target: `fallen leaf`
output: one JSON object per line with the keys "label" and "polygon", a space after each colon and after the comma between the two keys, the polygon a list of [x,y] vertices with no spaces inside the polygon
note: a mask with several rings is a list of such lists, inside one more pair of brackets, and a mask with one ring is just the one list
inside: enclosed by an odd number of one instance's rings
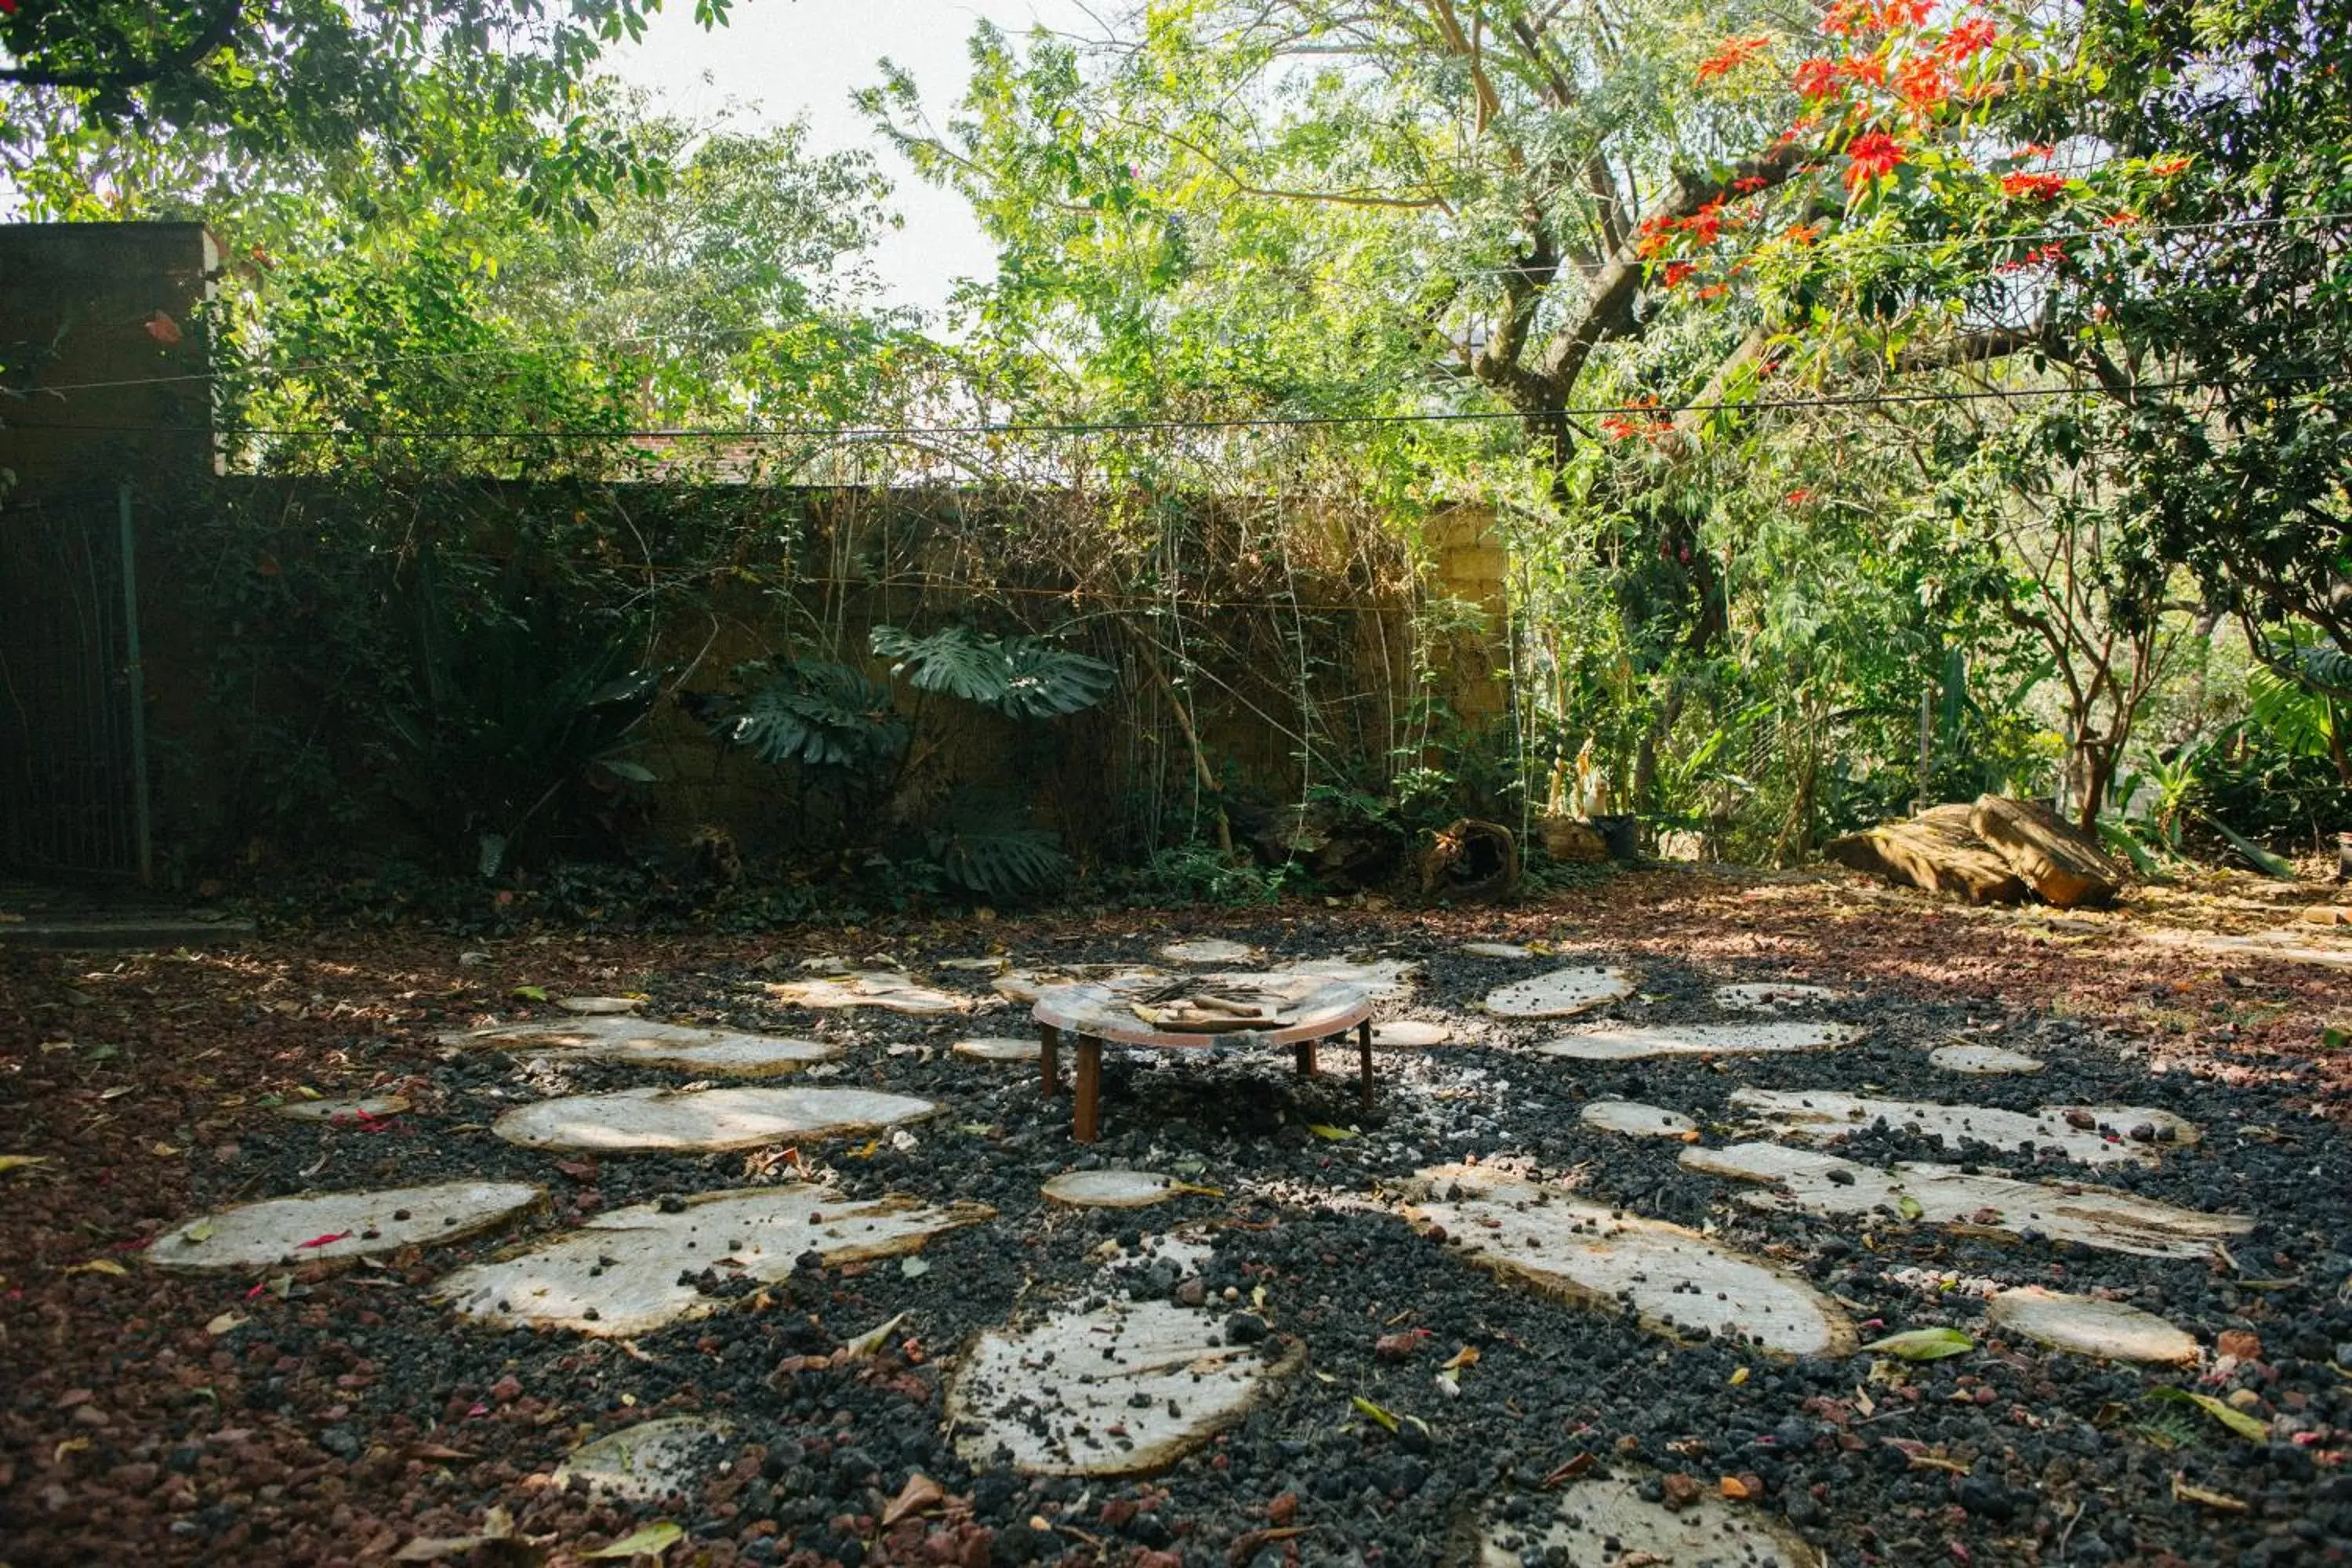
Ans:
{"label": "fallen leaf", "polygon": [[89,1274],[100,1274],[117,1277],[126,1276],[128,1271],[123,1265],[110,1259],[90,1259],[69,1267],[62,1271],[67,1275]]}
{"label": "fallen leaf", "polygon": [[893,1331],[905,1322],[910,1313],[901,1312],[876,1328],[850,1342],[844,1347],[847,1359],[856,1360],[871,1358],[880,1349]]}
{"label": "fallen leaf", "polygon": [[1372,1401],[1360,1395],[1351,1397],[1351,1404],[1356,1410],[1371,1419],[1391,1434],[1399,1430],[1399,1421],[1396,1415]]}
{"label": "fallen leaf", "polygon": [[248,1323],[250,1320],[232,1310],[224,1312],[210,1320],[205,1326],[206,1333],[216,1338]]}
{"label": "fallen leaf", "polygon": [[1750,1368],[1742,1366],[1734,1371],[1727,1381],[1730,1386],[1743,1386],[1748,1380],[1750,1375]]}
{"label": "fallen leaf", "polygon": [[322,1235],[296,1244],[295,1249],[316,1249],[352,1237],[353,1232],[347,1230],[345,1232]]}
{"label": "fallen leaf", "polygon": [[1905,1220],[1917,1220],[1924,1213],[1924,1208],[1919,1200],[1906,1193],[1898,1200],[1897,1212]]}
{"label": "fallen leaf", "polygon": [[670,1521],[658,1520],[603,1548],[583,1554],[588,1560],[630,1559],[639,1554],[659,1555],[686,1535],[683,1527]]}
{"label": "fallen leaf", "polygon": [[2222,1511],[2243,1512],[2248,1511],[2248,1504],[2233,1497],[2188,1483],[2177,1471],[2172,1478],[2172,1493],[2176,1500],[2190,1501]]}
{"label": "fallen leaf", "polygon": [[1441,1370],[1452,1371],[1474,1365],[1480,1360],[1481,1352],[1476,1347],[1465,1345],[1443,1364]]}
{"label": "fallen leaf", "polygon": [[512,995],[519,999],[542,1004],[548,1001],[548,994],[544,988],[534,985],[519,985],[513,989]]}
{"label": "fallen leaf", "polygon": [[159,1142],[151,1147],[151,1153],[158,1157],[173,1157],[182,1153],[182,1150],[167,1143]]}
{"label": "fallen leaf", "polygon": [[919,1471],[913,1472],[898,1493],[886,1507],[881,1519],[882,1527],[887,1530],[903,1519],[939,1505],[946,1498],[943,1489],[934,1481]]}
{"label": "fallen leaf", "polygon": [[48,1156],[5,1154],[0,1156],[0,1174],[47,1163]]}
{"label": "fallen leaf", "polygon": [[2192,1404],[2240,1436],[2251,1441],[2267,1444],[2271,1436],[2267,1423],[2213,1396],[2175,1388],[2160,1388],[2150,1392],[2149,1398]]}
{"label": "fallen leaf", "polygon": [[1886,1337],[1860,1347],[1864,1351],[1884,1352],[1906,1361],[1932,1361],[1966,1353],[1976,1348],[1974,1342],[1964,1332],[1955,1328],[1944,1327],[1912,1331]]}
{"label": "fallen leaf", "polygon": [[209,1218],[190,1226],[183,1233],[184,1240],[191,1243],[200,1243],[210,1238],[215,1232],[215,1225]]}
{"label": "fallen leaf", "polygon": [[1326,1141],[1347,1141],[1358,1136],[1354,1131],[1325,1124],[1313,1124],[1309,1123],[1307,1130],[1317,1138]]}

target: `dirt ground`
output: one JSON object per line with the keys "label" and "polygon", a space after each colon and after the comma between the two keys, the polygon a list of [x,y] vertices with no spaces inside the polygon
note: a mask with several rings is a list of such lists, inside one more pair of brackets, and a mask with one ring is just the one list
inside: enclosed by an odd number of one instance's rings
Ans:
{"label": "dirt ground", "polygon": [[[2352,1562],[2352,968],[2272,952],[2263,932],[2352,957],[2352,931],[2297,919],[2344,890],[2237,879],[2135,894],[2116,911],[1971,910],[1837,877],[1645,869],[1536,905],[1463,911],[1310,907],[800,928],[756,937],[327,929],[270,932],[237,950],[116,956],[0,952],[0,1568],[105,1563],[576,1563],[658,1521],[665,1563],[1502,1563],[1590,1479],[1622,1473],[1670,1498],[1691,1479],[1842,1563]],[[2141,1169],[2056,1172],[2256,1224],[2213,1259],[2152,1258],[1889,1215],[1836,1218],[1756,1207],[1735,1184],[1690,1173],[1678,1142],[1628,1140],[1579,1122],[1586,1100],[1632,1099],[1689,1114],[1705,1146],[1736,1142],[1741,1085],[2015,1107],[2121,1103],[2178,1113],[2203,1136]],[[1202,1279],[1304,1368],[1199,1451],[1149,1478],[1039,1477],[973,1461],[941,1426],[942,1381],[973,1334],[1087,1296],[1103,1261],[1179,1226],[1213,1239]],[[1413,962],[1419,984],[1385,1013],[1462,1026],[1460,1043],[1380,1057],[1380,1105],[1364,1113],[1339,1072],[1301,1081],[1271,1052],[1202,1064],[1112,1054],[1103,1143],[1082,1149],[1029,1069],[955,1058],[950,1041],[1029,1028],[958,956],[1051,964],[1145,960],[1171,937],[1215,935],[1287,958],[1378,956]],[[935,1238],[916,1272],[895,1262],[803,1268],[786,1283],[627,1342],[467,1323],[431,1294],[448,1271],[614,1208],[792,1175],[995,1209],[992,1222]],[[1624,1317],[1516,1288],[1465,1264],[1405,1218],[1392,1195],[1418,1169],[1471,1158],[1712,1235],[1802,1275],[1874,1336],[1948,1324],[1971,1336],[1965,1355],[1778,1361],[1724,1337],[1678,1344]],[[943,1111],[911,1135],[709,1155],[551,1156],[499,1141],[487,1124],[511,1103],[685,1077],[446,1048],[440,1033],[547,1012],[545,996],[640,994],[646,1016],[806,1037],[843,1047],[837,1083],[930,1097]],[[262,1198],[464,1177],[541,1183],[546,1203],[503,1230],[372,1261],[203,1275],[152,1265],[153,1239],[197,1215]],[[1637,978],[1626,1022],[1704,1022],[1723,982],[1813,982],[1858,1043],[1807,1055],[1582,1063],[1534,1053],[1562,1026],[1486,1017],[1488,988],[1570,963],[1621,964]],[[2155,1312],[2197,1337],[2197,1365],[2137,1368],[2007,1341],[1983,1320],[1984,1289],[2031,1283],[2113,1298]],[[658,1415],[725,1415],[732,1445],[688,1493],[630,1503],[555,1485],[553,1468],[581,1440]],[[822,954],[885,957],[971,1004],[946,1017],[782,1007],[756,989]],[[1035,1189],[1065,1168],[1172,1171],[1194,1190],[1143,1215],[1055,1208]],[[1927,1065],[1926,1051],[1954,1040],[2009,1047],[2048,1063],[2034,1078],[1962,1079]],[[404,1095],[407,1112],[338,1126],[288,1120],[282,1103],[373,1093]],[[1955,1156],[1881,1124],[1840,1151],[1869,1163]],[[1524,960],[1464,955],[1465,941],[1535,945]],[[835,1352],[903,1311],[877,1354]]]}

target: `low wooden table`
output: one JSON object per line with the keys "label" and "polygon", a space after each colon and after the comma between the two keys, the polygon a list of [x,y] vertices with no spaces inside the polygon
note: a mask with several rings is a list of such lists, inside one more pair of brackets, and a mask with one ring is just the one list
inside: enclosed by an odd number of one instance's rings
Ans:
{"label": "low wooden table", "polygon": [[1105,1043],[1159,1048],[1202,1050],[1244,1045],[1292,1046],[1297,1073],[1311,1076],[1317,1069],[1317,1044],[1356,1029],[1360,1051],[1360,1100],[1368,1110],[1372,1104],[1371,997],[1367,988],[1346,982],[1307,977],[1236,974],[1201,977],[1256,984],[1280,980],[1299,988],[1296,998],[1286,1001],[1285,1015],[1293,1020],[1275,1028],[1200,1032],[1155,1027],[1137,1016],[1130,1008],[1136,997],[1169,984],[1163,976],[1062,985],[1041,993],[1032,1013],[1040,1031],[1042,1089],[1048,1096],[1060,1093],[1059,1047],[1065,1032],[1076,1038],[1074,1140],[1089,1143],[1098,1141],[1101,1054]]}

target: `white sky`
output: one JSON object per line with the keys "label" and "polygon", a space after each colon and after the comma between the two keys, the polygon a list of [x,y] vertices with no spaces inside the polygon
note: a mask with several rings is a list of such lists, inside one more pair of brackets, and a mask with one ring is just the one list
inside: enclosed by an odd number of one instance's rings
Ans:
{"label": "white sky", "polygon": [[679,0],[654,18],[643,44],[609,54],[604,64],[624,80],[658,92],[670,107],[688,115],[716,110],[730,99],[760,106],[761,118],[782,122],[804,114],[814,152],[858,147],[874,151],[896,187],[891,205],[905,221],[877,245],[875,266],[894,303],[914,305],[932,314],[933,325],[956,278],[993,276],[994,255],[962,197],[919,181],[901,158],[877,142],[849,101],[854,90],[880,82],[877,61],[886,57],[912,73],[933,122],[941,124],[969,79],[967,41],[982,18],[1016,36],[1037,25],[1076,32],[1097,31],[1077,0],[740,0],[727,26],[707,33],[693,24],[691,5]]}

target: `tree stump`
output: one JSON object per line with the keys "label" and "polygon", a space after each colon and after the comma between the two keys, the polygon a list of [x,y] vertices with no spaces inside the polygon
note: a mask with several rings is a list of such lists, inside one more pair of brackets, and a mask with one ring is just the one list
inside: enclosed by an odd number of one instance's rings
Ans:
{"label": "tree stump", "polygon": [[2062,908],[2108,903],[2126,880],[2124,869],[2106,856],[2095,841],[2042,804],[1988,795],[1979,797],[1970,813],[1971,828],[2044,900]]}
{"label": "tree stump", "polygon": [[1823,847],[1823,856],[1833,862],[1928,891],[1957,894],[1973,904],[2023,902],[2027,887],[2004,858],[1974,833],[1971,824],[1972,807],[1962,804],[1934,807],[1918,816],[1834,839]]}

